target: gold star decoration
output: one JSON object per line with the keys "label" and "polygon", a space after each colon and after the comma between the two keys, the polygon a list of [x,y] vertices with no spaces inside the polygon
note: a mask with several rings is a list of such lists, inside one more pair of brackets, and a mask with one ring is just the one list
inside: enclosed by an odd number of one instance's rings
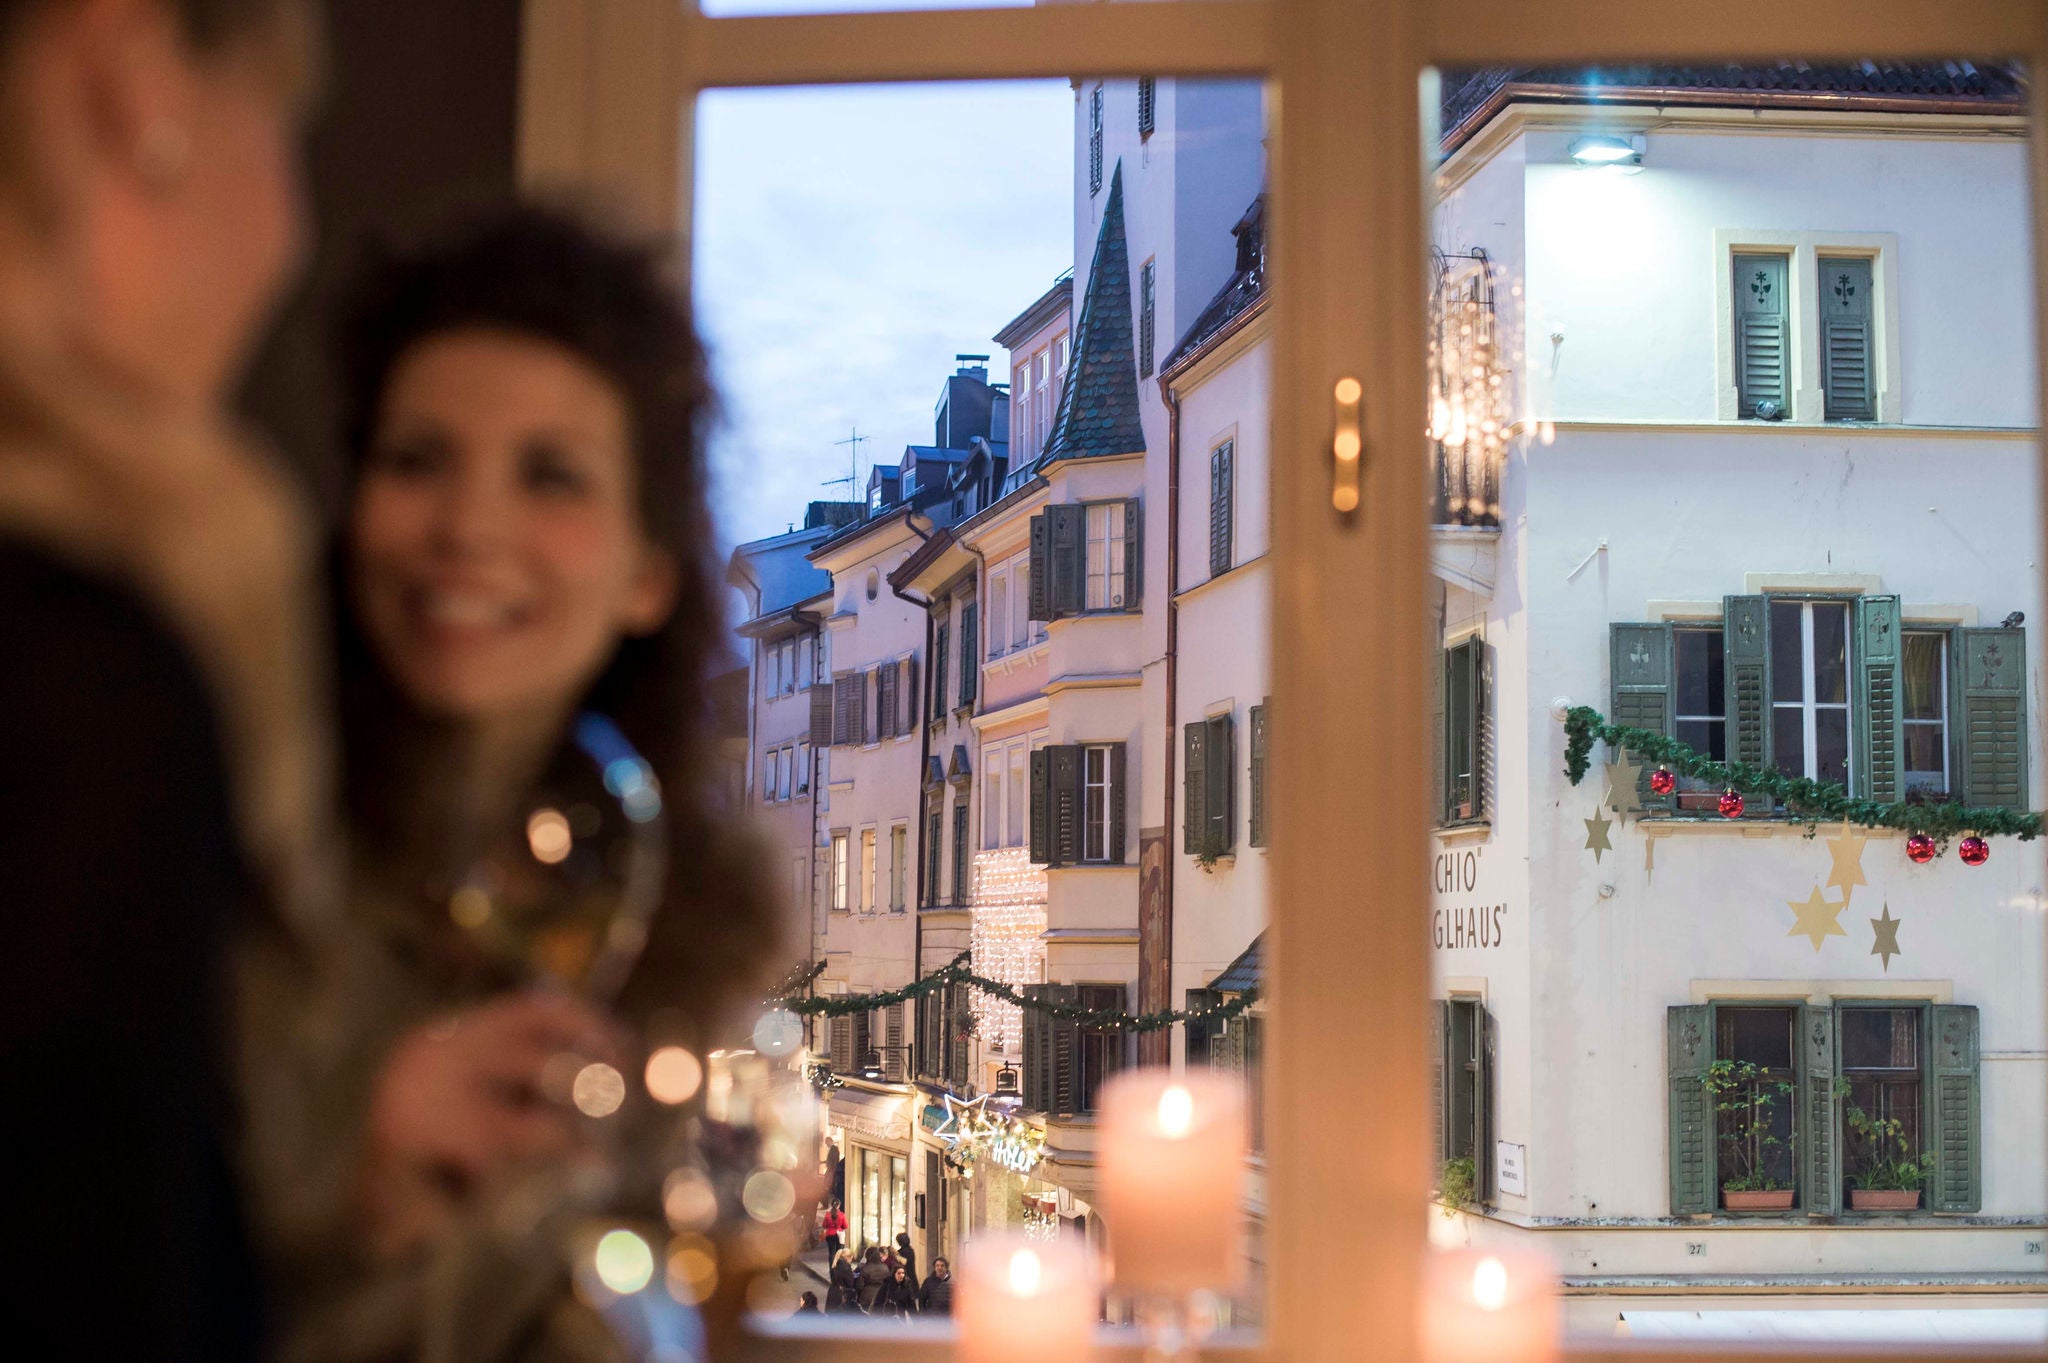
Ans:
{"label": "gold star decoration", "polygon": [[1606,803],[1619,814],[1625,826],[1631,815],[1639,814],[1644,807],[1641,798],[1640,774],[1644,765],[1630,761],[1627,748],[1619,748],[1614,760],[1606,764]]}
{"label": "gold star decoration", "polygon": [[1796,914],[1795,924],[1788,932],[1788,936],[1808,936],[1816,952],[1820,950],[1825,937],[1838,935],[1847,937],[1847,933],[1839,924],[1839,916],[1848,901],[1830,902],[1822,888],[1816,885],[1807,901],[1786,901]]}
{"label": "gold star decoration", "polygon": [[1880,954],[1884,970],[1888,973],[1890,958],[1895,955],[1902,954],[1897,937],[1900,921],[1890,917],[1888,903],[1883,906],[1881,919],[1869,920],[1874,930],[1875,940],[1870,954]]}
{"label": "gold star decoration", "polygon": [[1861,857],[1869,837],[1852,831],[1846,819],[1839,836],[1825,840],[1832,859],[1832,868],[1826,883],[1828,887],[1842,889],[1845,907],[1855,886],[1866,886],[1868,883],[1861,868]]}
{"label": "gold star decoration", "polygon": [[1584,820],[1587,831],[1585,848],[1594,852],[1597,865],[1603,851],[1614,850],[1608,836],[1613,821],[1605,818],[1600,808],[1596,806],[1594,816]]}

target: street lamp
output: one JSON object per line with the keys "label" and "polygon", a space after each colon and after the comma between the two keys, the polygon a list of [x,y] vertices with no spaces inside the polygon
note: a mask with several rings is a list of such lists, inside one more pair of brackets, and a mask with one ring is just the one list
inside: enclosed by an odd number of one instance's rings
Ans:
{"label": "street lamp", "polygon": [[1643,159],[1642,139],[1606,134],[1589,134],[1573,140],[1567,151],[1573,161],[1582,166],[1641,166]]}

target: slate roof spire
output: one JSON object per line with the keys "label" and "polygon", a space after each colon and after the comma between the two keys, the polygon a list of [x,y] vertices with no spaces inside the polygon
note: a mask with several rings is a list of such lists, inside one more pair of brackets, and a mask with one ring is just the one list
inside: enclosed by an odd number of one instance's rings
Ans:
{"label": "slate roof spire", "polygon": [[1129,266],[1119,161],[1114,169],[1075,335],[1067,378],[1051,432],[1039,461],[1040,465],[1062,459],[1143,452],[1145,444],[1139,413]]}

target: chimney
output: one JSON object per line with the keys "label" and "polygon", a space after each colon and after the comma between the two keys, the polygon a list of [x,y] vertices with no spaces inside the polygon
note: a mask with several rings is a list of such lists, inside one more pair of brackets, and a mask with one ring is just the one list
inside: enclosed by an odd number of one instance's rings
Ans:
{"label": "chimney", "polygon": [[986,384],[988,376],[988,363],[990,356],[986,354],[956,354],[957,376],[971,378]]}

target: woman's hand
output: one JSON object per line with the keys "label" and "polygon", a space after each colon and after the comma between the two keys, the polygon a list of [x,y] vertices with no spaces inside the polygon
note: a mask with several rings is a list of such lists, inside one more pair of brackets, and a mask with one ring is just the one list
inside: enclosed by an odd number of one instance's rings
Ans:
{"label": "woman's hand", "polygon": [[372,1248],[381,1255],[400,1255],[443,1230],[479,1191],[517,1167],[573,1156],[585,1142],[578,1115],[566,1100],[569,1082],[583,1063],[602,1060],[617,1064],[622,1047],[614,1029],[591,1008],[559,995],[529,993],[504,997],[423,1025],[400,1037],[373,1083],[367,1123],[364,1190]]}

